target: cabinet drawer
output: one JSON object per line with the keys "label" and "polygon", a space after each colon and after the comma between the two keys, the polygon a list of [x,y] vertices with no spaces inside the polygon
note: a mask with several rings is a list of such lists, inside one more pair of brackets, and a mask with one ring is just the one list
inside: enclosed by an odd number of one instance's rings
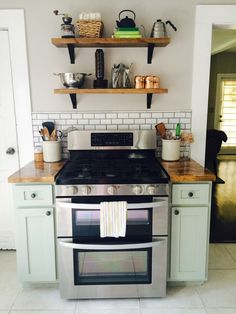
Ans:
{"label": "cabinet drawer", "polygon": [[196,205],[207,204],[209,203],[210,195],[210,189],[209,184],[174,184],[172,187],[172,204],[175,205]]}
{"label": "cabinet drawer", "polygon": [[45,206],[52,205],[53,203],[52,185],[17,185],[15,186],[14,187],[14,191],[15,203],[16,207],[38,206]]}

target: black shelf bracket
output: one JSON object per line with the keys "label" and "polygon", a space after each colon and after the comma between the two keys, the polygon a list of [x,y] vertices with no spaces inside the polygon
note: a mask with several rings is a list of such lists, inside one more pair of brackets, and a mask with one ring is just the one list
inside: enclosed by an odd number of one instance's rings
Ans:
{"label": "black shelf bracket", "polygon": [[75,64],[75,48],[74,44],[67,44],[67,46],[69,54],[71,64]]}
{"label": "black shelf bracket", "polygon": [[70,95],[69,93],[72,104],[74,110],[75,109],[77,108],[77,101],[76,94],[75,93],[71,93]]}
{"label": "black shelf bracket", "polygon": [[148,93],[147,96],[147,109],[150,109],[151,107],[152,100],[152,96],[153,94],[152,93]]}
{"label": "black shelf bracket", "polygon": [[149,43],[148,46],[148,50],[147,63],[150,64],[152,63],[153,52],[154,50],[155,44]]}

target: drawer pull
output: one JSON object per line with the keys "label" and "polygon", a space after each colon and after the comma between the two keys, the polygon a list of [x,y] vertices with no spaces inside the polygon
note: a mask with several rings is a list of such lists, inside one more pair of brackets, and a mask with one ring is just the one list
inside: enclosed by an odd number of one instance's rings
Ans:
{"label": "drawer pull", "polygon": [[177,215],[179,215],[179,210],[174,210],[174,214]]}
{"label": "drawer pull", "polygon": [[50,216],[51,214],[50,210],[49,212],[48,210],[46,213],[46,216]]}
{"label": "drawer pull", "polygon": [[33,194],[32,192],[31,197],[33,200],[36,196],[36,194],[34,193]]}
{"label": "drawer pull", "polygon": [[193,195],[193,192],[189,192],[188,195],[190,198],[193,197],[194,193]]}

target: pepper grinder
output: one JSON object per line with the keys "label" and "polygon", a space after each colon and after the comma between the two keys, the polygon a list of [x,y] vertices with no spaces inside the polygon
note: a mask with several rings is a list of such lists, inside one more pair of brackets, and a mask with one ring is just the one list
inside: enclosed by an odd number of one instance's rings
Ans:
{"label": "pepper grinder", "polygon": [[96,76],[97,78],[98,79],[94,80],[94,88],[107,88],[108,84],[108,81],[104,79],[104,53],[102,49],[97,49],[95,53],[95,66]]}

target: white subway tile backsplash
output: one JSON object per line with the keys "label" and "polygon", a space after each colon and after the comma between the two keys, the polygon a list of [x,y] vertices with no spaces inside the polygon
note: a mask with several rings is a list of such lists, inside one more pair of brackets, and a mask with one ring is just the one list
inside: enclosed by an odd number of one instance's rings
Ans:
{"label": "white subway tile backsplash", "polygon": [[182,123],[188,123],[189,124],[190,123],[190,119],[188,118],[181,118],[180,121]]}
{"label": "white subway tile backsplash", "polygon": [[78,124],[83,125],[89,124],[88,119],[78,119],[77,122]]}
{"label": "white subway tile backsplash", "polygon": [[77,124],[77,120],[75,119],[68,119],[67,121],[66,119],[66,124],[69,125],[76,125]]}
{"label": "white subway tile backsplash", "polygon": [[[67,142],[67,137],[66,137],[68,128],[73,127],[80,130],[107,130],[111,131],[122,130],[140,130],[138,129],[146,130],[155,129],[155,125],[159,123],[165,123],[166,128],[171,131],[175,132],[176,123],[181,123],[181,130],[191,132],[191,112],[187,111],[169,112],[154,112],[140,111],[138,112],[121,112],[99,113],[82,112],[78,113],[46,112],[48,113],[34,112],[32,114],[32,127],[35,145],[43,144],[38,132],[38,131],[42,126],[42,122],[46,120],[54,122],[57,128],[65,133],[65,137],[63,140],[63,157],[68,159]],[[181,156],[190,156],[190,145],[181,145]],[[159,136],[157,139],[157,156],[161,156],[161,140]]]}
{"label": "white subway tile backsplash", "polygon": [[75,113],[77,114],[72,114],[72,119],[82,119],[83,115],[81,114]]}
{"label": "white subway tile backsplash", "polygon": [[87,113],[83,114],[83,118],[86,119],[93,119],[94,118],[94,114],[88,113],[90,114],[85,114]]}
{"label": "white subway tile backsplash", "polygon": [[151,118],[151,113],[148,113],[144,112],[146,113],[141,113],[141,118]]}
{"label": "white subway tile backsplash", "polygon": [[32,120],[32,124],[35,125],[40,125],[41,127],[43,120],[37,120],[39,119],[35,120]]}
{"label": "white subway tile backsplash", "polygon": [[172,112],[164,112],[163,117],[166,118],[173,118],[174,117],[174,113]]}
{"label": "white subway tile backsplash", "polygon": [[141,131],[142,130],[146,130],[151,129],[151,126],[149,125],[144,125],[146,124],[140,126]]}
{"label": "white subway tile backsplash", "polygon": [[44,120],[48,119],[48,114],[37,114],[37,118],[39,119],[43,119]]}
{"label": "white subway tile backsplash", "polygon": [[112,124],[122,124],[122,119],[113,119],[112,122]]}
{"label": "white subway tile backsplash", "polygon": [[106,114],[106,118],[110,119],[108,118],[115,119],[117,118],[117,114],[115,113],[108,113]]}
{"label": "white subway tile backsplash", "polygon": [[106,125],[96,125],[95,128],[96,126],[96,130],[106,130]]}
{"label": "white subway tile backsplash", "polygon": [[105,125],[111,124],[111,119],[101,119],[101,124],[107,124]]}
{"label": "white subway tile backsplash", "polygon": [[139,118],[140,116],[140,114],[138,113],[129,113],[129,118]]}
{"label": "white subway tile backsplash", "polygon": [[180,123],[180,119],[178,118],[170,118],[169,121],[169,123],[171,123],[175,124]]}
{"label": "white subway tile backsplash", "polygon": [[129,129],[132,130],[139,130],[139,125],[129,125]]}
{"label": "white subway tile backsplash", "polygon": [[101,124],[101,121],[98,119],[91,119],[90,121],[89,119],[89,124],[93,124],[96,125]]}
{"label": "white subway tile backsplash", "polygon": [[50,113],[49,115],[49,119],[59,119],[60,117],[60,115],[58,114]]}
{"label": "white subway tile backsplash", "polygon": [[134,124],[134,119],[123,119],[123,123],[126,124]]}
{"label": "white subway tile backsplash", "polygon": [[71,119],[71,114],[65,114],[61,113],[60,116],[61,119]]}
{"label": "white subway tile backsplash", "polygon": [[139,124],[140,125],[145,123],[145,119],[135,119],[134,122],[135,124]]}
{"label": "white subway tile backsplash", "polygon": [[118,113],[118,118],[128,118],[129,117],[128,113]]}
{"label": "white subway tile backsplash", "polygon": [[152,118],[162,118],[163,117],[163,113],[157,112],[153,112],[152,114]]}
{"label": "white subway tile backsplash", "polygon": [[155,124],[156,123],[156,119],[146,119],[146,124]]}
{"label": "white subway tile backsplash", "polygon": [[84,129],[87,130],[95,130],[95,125],[85,125]]}
{"label": "white subway tile backsplash", "polygon": [[105,114],[101,113],[95,113],[94,118],[97,119],[103,119],[107,116]]}
{"label": "white subway tile backsplash", "polygon": [[107,130],[117,130],[117,125],[107,125]]}
{"label": "white subway tile backsplash", "polygon": [[118,125],[118,130],[128,130],[128,128],[129,130],[128,125],[122,124],[124,125]]}
{"label": "white subway tile backsplash", "polygon": [[174,115],[174,117],[179,118],[185,117],[186,116],[185,112],[176,112]]}

